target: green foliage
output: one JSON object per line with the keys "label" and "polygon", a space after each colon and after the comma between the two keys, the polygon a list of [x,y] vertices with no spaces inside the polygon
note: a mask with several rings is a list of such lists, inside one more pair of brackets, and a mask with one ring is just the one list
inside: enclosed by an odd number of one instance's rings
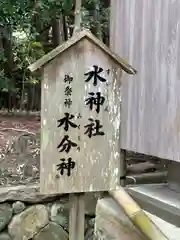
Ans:
{"label": "green foliage", "polygon": [[4,70],[0,70],[0,88],[2,91],[7,92],[9,88],[10,84],[10,82],[9,78],[7,78],[4,72]]}
{"label": "green foliage", "polygon": [[71,0],[65,0],[67,1],[62,1],[62,5],[63,9],[66,13],[69,13],[72,9],[73,5],[73,1]]}
{"label": "green foliage", "polygon": [[[34,87],[40,83],[40,78],[37,72],[32,75],[27,69],[28,65],[37,60],[50,50],[53,48],[53,38],[55,38],[52,28],[55,20],[59,19],[63,16],[62,28],[64,32],[62,34],[67,34],[66,40],[71,34],[74,21],[74,6],[75,0],[1,0],[0,3],[0,92],[14,92],[20,96],[27,95],[30,86]],[[101,31],[101,36],[106,36],[109,31],[109,9],[104,7],[104,1],[92,0],[83,0],[82,13],[82,26],[90,29],[93,31]],[[98,14],[95,18],[95,13],[97,13],[96,5],[99,7]],[[1,103],[1,95],[0,97],[0,105]]]}

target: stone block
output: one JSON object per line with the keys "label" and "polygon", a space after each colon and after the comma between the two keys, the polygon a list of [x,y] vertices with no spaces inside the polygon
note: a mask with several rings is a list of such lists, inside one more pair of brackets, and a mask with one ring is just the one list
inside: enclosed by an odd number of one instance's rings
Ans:
{"label": "stone block", "polygon": [[138,230],[132,223],[129,218],[125,215],[124,211],[118,205],[114,200],[108,197],[109,198],[105,198],[98,200],[98,201],[96,209],[95,230],[95,239],[98,240],[147,240]]}
{"label": "stone block", "polygon": [[49,219],[48,218],[48,212],[45,206],[43,205],[35,205],[28,208],[24,211],[14,216],[8,227],[8,230],[11,237],[15,240],[28,240],[32,238],[35,235],[44,227],[48,224]]}

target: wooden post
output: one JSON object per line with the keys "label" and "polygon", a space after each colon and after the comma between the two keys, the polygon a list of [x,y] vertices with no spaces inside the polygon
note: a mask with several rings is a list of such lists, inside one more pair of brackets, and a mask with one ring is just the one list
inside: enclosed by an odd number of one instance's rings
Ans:
{"label": "wooden post", "polygon": [[69,240],[84,240],[84,235],[85,217],[85,207],[84,194],[80,194],[70,194],[69,197],[70,210],[69,217]]}
{"label": "wooden post", "polygon": [[[84,231],[85,213],[85,204],[83,196],[85,194],[80,193],[78,194],[70,194],[69,197],[69,240],[84,240]],[[75,25],[73,33],[74,36],[79,30],[80,32],[81,18],[81,10],[82,0],[76,0],[75,11]]]}
{"label": "wooden post", "polygon": [[122,149],[121,148],[120,157],[120,184],[123,188],[125,185],[126,170],[126,151]]}

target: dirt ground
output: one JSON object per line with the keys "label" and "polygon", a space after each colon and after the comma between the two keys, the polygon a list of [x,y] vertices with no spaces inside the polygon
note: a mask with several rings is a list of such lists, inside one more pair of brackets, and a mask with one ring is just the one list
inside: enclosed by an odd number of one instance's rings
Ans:
{"label": "dirt ground", "polygon": [[13,138],[18,136],[19,134],[28,132],[32,133],[36,133],[39,131],[40,127],[40,121],[36,118],[38,117],[20,116],[5,116],[0,114],[0,153],[4,152],[7,146],[7,142],[8,144]]}
{"label": "dirt ground", "polygon": [[6,185],[30,183],[39,180],[39,160],[40,138],[40,121],[37,117],[33,116],[22,116],[4,115],[0,114],[0,185]]}

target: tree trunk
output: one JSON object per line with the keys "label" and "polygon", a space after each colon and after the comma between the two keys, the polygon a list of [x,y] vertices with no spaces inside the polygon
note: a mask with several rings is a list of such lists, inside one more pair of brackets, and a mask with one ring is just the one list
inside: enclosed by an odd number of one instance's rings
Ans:
{"label": "tree trunk", "polygon": [[[32,27],[31,32],[35,34],[36,34],[36,41],[41,43],[45,52],[46,53],[50,51],[48,50],[52,50],[49,47],[49,31],[51,26],[45,26],[39,17],[39,16],[38,12],[40,11],[39,0],[37,0],[34,7],[35,13],[32,17]],[[51,47],[52,49],[52,46]]]}
{"label": "tree trunk", "polygon": [[100,19],[100,2],[101,1],[97,0],[94,2],[95,7],[94,5],[94,12],[95,28],[95,32],[97,33],[95,33],[97,37],[98,37],[101,41],[103,37],[102,36],[101,22]]}
{"label": "tree trunk", "polygon": [[63,15],[62,19],[63,23],[64,39],[66,42],[68,39],[68,32],[67,21],[67,17]]}
{"label": "tree trunk", "polygon": [[74,29],[73,34],[76,34],[79,30],[80,32],[81,26],[81,12],[82,0],[76,0],[75,11],[75,16]]}
{"label": "tree trunk", "polygon": [[54,19],[52,22],[52,38],[53,46],[54,48],[58,46],[61,42],[61,35],[60,30],[61,24],[60,19]]}
{"label": "tree trunk", "polygon": [[103,0],[102,3],[104,8],[108,8],[110,5],[110,0]]}
{"label": "tree trunk", "polygon": [[11,78],[12,76],[12,74],[14,66],[13,56],[12,47],[12,30],[10,26],[6,26],[5,29],[5,33],[3,38],[3,42],[4,54],[7,60],[5,63],[4,69],[5,69],[6,74],[10,76]]}
{"label": "tree trunk", "polygon": [[65,34],[64,27],[67,27],[64,24],[64,18],[61,14],[61,17],[58,19],[54,19],[52,22],[52,37],[53,45],[54,49],[56,47],[64,41],[65,41]]}
{"label": "tree trunk", "polygon": [[0,54],[3,50],[3,36],[4,30],[4,26],[1,26],[0,24]]}
{"label": "tree trunk", "polygon": [[14,61],[12,47],[12,30],[10,25],[6,25],[4,28],[3,42],[4,56],[7,60],[4,63],[4,67],[3,65],[4,71],[4,72],[7,78],[9,78],[12,84],[9,88],[9,95],[8,106],[9,110],[12,110],[13,106],[14,105],[12,100],[13,98],[13,94],[14,94],[12,90],[15,86],[15,83],[13,77]]}
{"label": "tree trunk", "polygon": [[36,111],[40,111],[41,105],[41,84],[39,83],[37,84],[36,84],[35,99],[34,103],[35,102],[34,110],[35,109]]}

